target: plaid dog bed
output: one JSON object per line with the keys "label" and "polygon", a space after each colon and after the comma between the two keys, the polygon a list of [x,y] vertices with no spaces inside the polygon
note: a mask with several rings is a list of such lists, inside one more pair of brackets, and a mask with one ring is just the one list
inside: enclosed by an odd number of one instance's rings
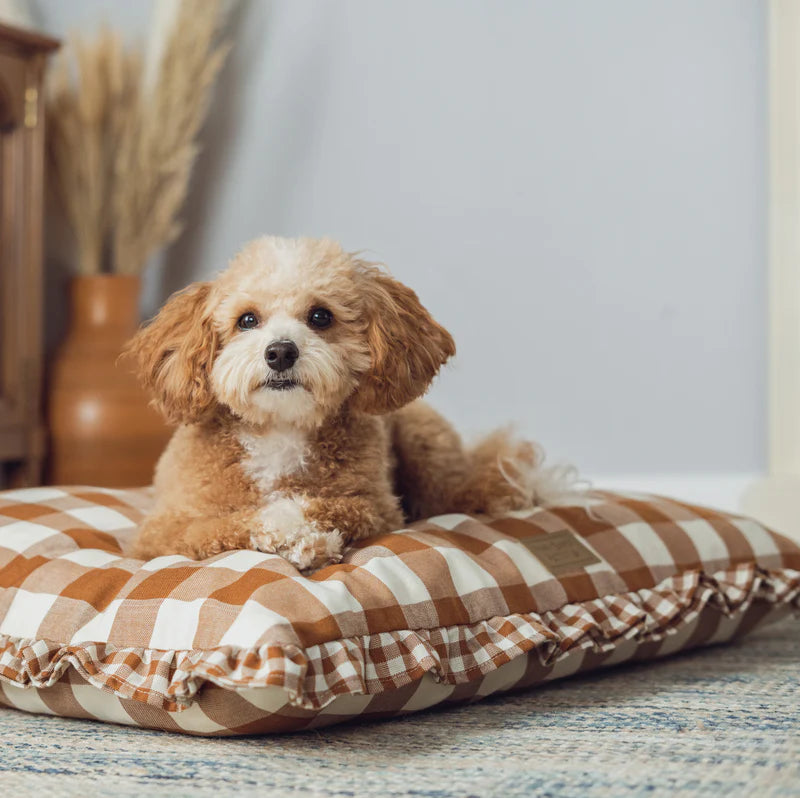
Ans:
{"label": "plaid dog bed", "polygon": [[354,718],[395,715],[446,702],[460,702],[627,660],[653,658],[701,644],[724,641],[800,606],[800,548],[754,521],[661,498],[622,494],[598,494],[588,507],[543,508],[496,519],[445,515],[351,546],[342,561],[305,578],[282,558],[254,551],[226,552],[199,563],[177,555],[141,562],[123,554],[151,500],[150,491],[50,487],[0,492],[0,704],[28,711],[90,718],[199,734],[223,735],[298,730]]}

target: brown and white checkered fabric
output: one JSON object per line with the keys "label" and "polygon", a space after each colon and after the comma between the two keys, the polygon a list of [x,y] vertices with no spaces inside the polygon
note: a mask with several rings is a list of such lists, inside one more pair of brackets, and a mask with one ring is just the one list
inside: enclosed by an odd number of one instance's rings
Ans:
{"label": "brown and white checkered fabric", "polygon": [[27,710],[84,716],[211,735],[308,727],[356,716],[412,711],[441,701],[462,701],[634,656],[652,657],[713,638],[719,626],[729,635],[800,602],[800,548],[751,520],[659,498],[602,493],[589,508],[564,507],[493,519],[446,515],[352,546],[341,563],[305,577],[280,557],[253,551],[228,552],[199,563],[174,555],[142,563],[123,554],[151,500],[149,492],[82,488],[37,488],[0,493],[0,702]]}

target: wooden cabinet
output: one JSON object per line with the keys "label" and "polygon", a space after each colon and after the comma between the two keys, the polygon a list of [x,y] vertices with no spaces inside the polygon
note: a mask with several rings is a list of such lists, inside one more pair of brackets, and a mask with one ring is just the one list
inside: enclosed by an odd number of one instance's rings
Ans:
{"label": "wooden cabinet", "polygon": [[0,465],[11,484],[36,484],[40,481],[45,442],[42,420],[43,324],[42,238],[43,232],[44,124],[42,83],[47,55],[58,47],[58,41],[26,31],[0,25]]}

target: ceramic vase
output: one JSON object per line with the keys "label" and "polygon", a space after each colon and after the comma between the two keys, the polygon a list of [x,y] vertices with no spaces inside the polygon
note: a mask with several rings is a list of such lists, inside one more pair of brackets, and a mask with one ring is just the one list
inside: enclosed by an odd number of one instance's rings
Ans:
{"label": "ceramic vase", "polygon": [[48,396],[50,447],[48,475],[51,484],[123,487],[149,485],[152,481],[154,467],[172,432],[148,403],[149,399],[133,373],[129,360],[120,361],[120,352],[139,326],[140,277],[120,275],[99,275],[74,278],[70,285],[70,321],[66,336],[56,353],[51,369]]}

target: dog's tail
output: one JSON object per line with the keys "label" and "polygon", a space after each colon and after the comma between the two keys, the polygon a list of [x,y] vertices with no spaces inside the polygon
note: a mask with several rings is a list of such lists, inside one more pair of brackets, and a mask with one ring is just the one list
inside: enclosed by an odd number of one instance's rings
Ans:
{"label": "dog's tail", "polygon": [[516,438],[507,427],[491,433],[466,452],[468,464],[466,483],[455,500],[461,512],[495,514],[541,506],[584,504],[588,497],[588,483],[581,481],[575,468],[568,465],[546,465],[544,450],[537,444]]}
{"label": "dog's tail", "polygon": [[574,468],[567,466],[545,466],[543,450],[535,444],[515,438],[509,429],[497,430],[471,447],[464,447],[458,435],[448,422],[427,404],[416,402],[393,414],[392,441],[396,464],[396,490],[401,495],[406,516],[410,521],[447,513],[498,514],[535,507],[587,503],[588,485],[580,481]]}

